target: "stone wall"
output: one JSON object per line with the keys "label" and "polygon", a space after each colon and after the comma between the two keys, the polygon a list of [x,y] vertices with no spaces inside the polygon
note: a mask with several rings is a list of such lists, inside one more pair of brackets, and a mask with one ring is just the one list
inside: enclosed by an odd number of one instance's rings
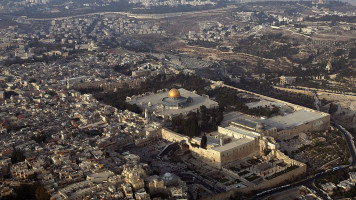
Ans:
{"label": "stone wall", "polygon": [[210,165],[214,167],[221,168],[221,161],[220,152],[210,149],[205,149],[198,147],[193,146],[189,143],[190,139],[189,137],[164,128],[162,128],[161,131],[161,135],[160,137],[165,140],[172,142],[180,142],[183,140],[185,140],[189,146],[190,151],[191,149],[192,156],[199,159],[205,163]]}
{"label": "stone wall", "polygon": [[246,193],[250,192],[254,190],[260,190],[269,188],[274,187],[288,180],[292,180],[306,172],[306,165],[303,165],[291,171],[277,177],[270,180],[267,180],[259,184],[252,187],[251,187],[244,188],[238,191],[245,193]]}
{"label": "stone wall", "polygon": [[291,157],[289,157],[282,152],[278,150],[277,150],[275,154],[275,157],[276,155],[277,159],[280,159],[284,160],[285,163],[290,164],[297,165],[301,167],[304,166],[306,167],[307,166],[303,163],[290,158]]}
{"label": "stone wall", "polygon": [[115,81],[117,82],[98,81],[87,82],[79,83],[74,83],[71,87],[75,89],[101,89],[105,91],[114,91],[119,88],[123,88],[126,84],[131,88],[136,88],[140,86],[143,81],[144,83],[145,79],[141,78],[139,79],[121,80]]}
{"label": "stone wall", "polygon": [[[291,103],[276,99],[270,97],[255,93],[245,90],[237,88],[224,84],[220,84],[222,86],[230,88],[240,92],[242,92],[254,95],[263,99],[264,99],[287,105],[293,108],[295,111],[304,110],[311,112],[316,112],[321,114],[325,116],[321,118],[313,121],[308,122],[308,123],[297,126],[290,129],[280,131],[276,133],[271,132],[274,135],[268,135],[271,136],[275,136],[273,137],[284,135],[284,134],[289,135],[293,135],[297,133],[309,131],[319,131],[327,129],[330,125],[330,115],[326,113],[320,112],[312,109],[297,105]],[[219,84],[220,83],[214,81],[210,81],[215,84]]]}
{"label": "stone wall", "polygon": [[316,131],[320,131],[328,129],[330,126],[330,115],[325,115],[324,117],[308,122],[304,124],[301,124],[292,128],[285,129],[278,132],[274,135],[271,136],[277,137],[289,136],[293,136],[298,134],[302,132]]}
{"label": "stone wall", "polygon": [[[296,161],[283,154],[282,152],[278,151],[277,151],[275,155],[276,155],[278,159],[282,159],[287,163],[291,164],[292,163],[299,166],[299,167],[293,170],[279,176],[272,179],[263,181],[261,184],[256,185],[252,187],[248,187],[240,189],[235,189],[228,191],[229,192],[218,194],[204,199],[211,200],[220,200],[227,199],[236,192],[248,193],[255,190],[261,190],[278,186],[280,184],[288,180],[292,180],[297,177],[305,173],[307,168],[306,164]],[[228,174],[233,173],[235,173],[230,171]],[[226,172],[229,170],[225,169],[224,171]]]}
{"label": "stone wall", "polygon": [[257,138],[254,140],[250,140],[252,141],[227,149],[227,150],[220,153],[221,159],[220,157],[222,165],[225,165],[229,163],[246,157],[252,154],[257,154],[259,151],[259,141]]}
{"label": "stone wall", "polygon": [[[239,133],[235,131],[230,130],[227,128],[223,128],[225,127],[218,126],[218,132],[220,133],[228,136],[231,137],[238,139],[243,138],[256,139],[254,138],[259,137],[260,134],[256,133],[255,134],[256,137],[254,137],[244,134]],[[251,131],[251,135],[253,132],[254,131]]]}
{"label": "stone wall", "polygon": [[[312,112],[316,112],[323,113],[318,111],[305,107],[301,106],[284,101],[280,100],[270,97],[266,96],[256,93],[241,89],[231,86],[224,84],[220,84],[220,85],[224,87],[230,88],[240,92],[245,92],[243,93],[251,94],[258,97],[263,98],[263,99],[275,102],[287,105],[291,107],[296,111],[302,110],[306,110]],[[210,81],[215,84],[219,84],[215,81]],[[325,113],[324,113],[325,115],[329,115]]]}
{"label": "stone wall", "polygon": [[216,151],[212,149],[205,149],[198,147],[194,147],[190,145],[189,144],[189,148],[192,154],[192,156],[196,158],[209,165],[217,168],[221,168],[222,167],[221,156],[220,152]]}
{"label": "stone wall", "polygon": [[193,146],[189,142],[191,138],[188,137],[162,127],[161,132],[161,138],[171,142],[180,142],[185,140],[189,146],[190,151],[192,152],[192,156],[211,166],[219,168],[228,163],[255,153],[259,152],[259,143],[257,138],[248,142],[222,152],[212,149],[207,149],[201,148],[197,146]]}
{"label": "stone wall", "polygon": [[192,153],[192,156],[200,160],[209,165],[219,168],[229,163],[246,157],[252,155],[257,154],[259,151],[259,144],[257,138],[256,140],[252,140],[243,144],[233,147],[221,152],[213,149],[205,149],[198,147],[197,147],[190,145],[190,149]]}
{"label": "stone wall", "polygon": [[161,129],[161,133],[160,137],[165,140],[169,141],[173,143],[176,142],[181,142],[182,140],[189,141],[189,137],[175,132],[165,128],[163,128]]}
{"label": "stone wall", "polygon": [[275,86],[273,86],[273,88],[279,90],[291,93],[297,94],[301,94],[306,95],[312,97],[310,98],[314,97],[314,95],[311,91],[305,90],[295,89],[291,88],[287,88]]}

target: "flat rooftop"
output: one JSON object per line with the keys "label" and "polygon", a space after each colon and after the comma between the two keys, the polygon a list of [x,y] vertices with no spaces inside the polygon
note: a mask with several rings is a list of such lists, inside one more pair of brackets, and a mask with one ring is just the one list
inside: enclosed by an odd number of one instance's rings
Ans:
{"label": "flat rooftop", "polygon": [[[215,132],[211,132],[206,134],[207,138],[207,143],[211,145],[219,145],[220,143],[220,139],[221,137],[225,137],[225,135],[221,134],[217,131],[213,131]],[[230,137],[229,137],[232,141],[234,139]]]}
{"label": "flat rooftop", "polygon": [[230,122],[235,122],[244,126],[249,127],[253,129],[256,127],[257,123],[263,123],[266,131],[272,128],[283,129],[307,123],[324,117],[329,114],[316,111],[315,112],[307,110],[300,110],[284,115],[280,115],[272,117],[267,119],[258,117],[251,116],[243,113],[237,112],[231,112],[224,115],[224,119],[221,124],[221,126],[226,128],[230,126]]}
{"label": "flat rooftop", "polygon": [[224,127],[227,129],[240,134],[245,135],[248,137],[250,137],[252,140],[252,138],[256,138],[260,136],[260,134],[256,132],[251,131],[236,127],[232,126],[227,126],[229,127]]}
{"label": "flat rooftop", "polygon": [[294,112],[293,108],[285,104],[279,102],[271,101],[263,99],[260,99],[259,101],[248,103],[246,103],[246,107],[247,105],[251,110],[251,108],[264,107],[270,107],[268,108],[278,107],[282,113],[290,113]]}
{"label": "flat rooftop", "polygon": [[250,142],[255,141],[252,139],[246,138],[243,138],[236,140],[226,144],[222,146],[218,146],[213,148],[212,149],[219,152],[222,152],[233,149],[234,148],[238,147]]}
{"label": "flat rooftop", "polygon": [[277,128],[278,129],[283,129],[304,124],[308,122],[316,120],[326,116],[326,113],[307,111],[309,110],[300,110],[293,113],[283,116],[278,116],[272,117],[266,120],[265,119],[266,123]]}
{"label": "flat rooftop", "polygon": [[274,126],[270,126],[269,124],[265,122],[266,120],[265,118],[257,117],[253,116],[238,112],[231,112],[224,115],[224,119],[221,124],[222,127],[226,127],[230,126],[230,122],[235,122],[244,126],[251,127],[249,128],[255,129],[256,125],[259,123],[263,123],[266,130],[268,130],[272,128],[274,128]]}

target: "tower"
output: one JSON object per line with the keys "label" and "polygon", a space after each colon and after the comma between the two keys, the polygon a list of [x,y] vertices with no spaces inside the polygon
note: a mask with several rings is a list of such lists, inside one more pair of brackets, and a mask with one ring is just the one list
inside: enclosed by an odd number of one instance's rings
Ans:
{"label": "tower", "polygon": [[144,118],[147,119],[149,118],[149,114],[147,109],[145,109],[144,114]]}
{"label": "tower", "polygon": [[332,65],[330,60],[329,60],[325,68],[329,73],[332,69]]}
{"label": "tower", "polygon": [[70,84],[68,76],[66,79],[66,89],[70,89]]}

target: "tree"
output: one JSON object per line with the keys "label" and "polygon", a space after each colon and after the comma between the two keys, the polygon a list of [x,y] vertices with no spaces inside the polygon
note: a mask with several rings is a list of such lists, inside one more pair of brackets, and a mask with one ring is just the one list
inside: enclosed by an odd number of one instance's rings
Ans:
{"label": "tree", "polygon": [[200,106],[200,110],[202,113],[206,113],[207,111],[207,107],[205,105],[201,105],[203,106]]}
{"label": "tree", "polygon": [[217,121],[218,125],[220,125],[223,119],[223,112],[221,111],[218,112]]}
{"label": "tree", "polygon": [[49,200],[50,198],[50,196],[46,190],[43,185],[38,185],[35,191],[35,195],[37,200]]}
{"label": "tree", "polygon": [[191,137],[198,136],[199,136],[201,131],[198,125],[198,117],[196,113],[194,112],[189,112],[187,116],[183,121],[183,134]]}
{"label": "tree", "polygon": [[336,104],[330,103],[330,104],[328,112],[329,114],[333,114],[337,111],[338,107],[338,105]]}
{"label": "tree", "polygon": [[11,96],[19,96],[17,95],[19,94],[14,91],[5,91],[4,94],[5,99],[10,99]]}
{"label": "tree", "polygon": [[35,135],[31,136],[31,139],[37,142],[38,143],[44,143],[47,139],[47,138],[46,134],[42,133],[44,134]]}
{"label": "tree", "polygon": [[356,48],[351,48],[349,52],[349,58],[352,59],[356,59]]}
{"label": "tree", "polygon": [[244,198],[242,193],[237,191],[238,192],[234,192],[231,196],[230,194],[229,200],[237,200],[246,199]]}
{"label": "tree", "polygon": [[206,133],[204,133],[201,139],[201,146],[200,144],[201,148],[202,148],[206,149],[207,145],[207,136],[204,134]]}
{"label": "tree", "polygon": [[23,152],[19,150],[14,150],[16,151],[13,151],[10,157],[13,164],[24,161],[26,158]]}

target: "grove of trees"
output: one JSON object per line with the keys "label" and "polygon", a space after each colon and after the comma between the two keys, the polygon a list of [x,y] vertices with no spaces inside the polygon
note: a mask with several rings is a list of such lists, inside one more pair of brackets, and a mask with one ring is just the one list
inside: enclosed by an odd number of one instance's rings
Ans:
{"label": "grove of trees", "polygon": [[26,158],[23,152],[19,150],[14,150],[11,155],[10,157],[13,164],[24,161]]}
{"label": "grove of trees", "polygon": [[14,194],[9,196],[5,196],[1,197],[1,199],[6,200],[23,200],[28,199],[45,200],[49,200],[50,198],[50,196],[42,184],[36,182],[34,183],[22,183],[20,186],[14,187]]}

